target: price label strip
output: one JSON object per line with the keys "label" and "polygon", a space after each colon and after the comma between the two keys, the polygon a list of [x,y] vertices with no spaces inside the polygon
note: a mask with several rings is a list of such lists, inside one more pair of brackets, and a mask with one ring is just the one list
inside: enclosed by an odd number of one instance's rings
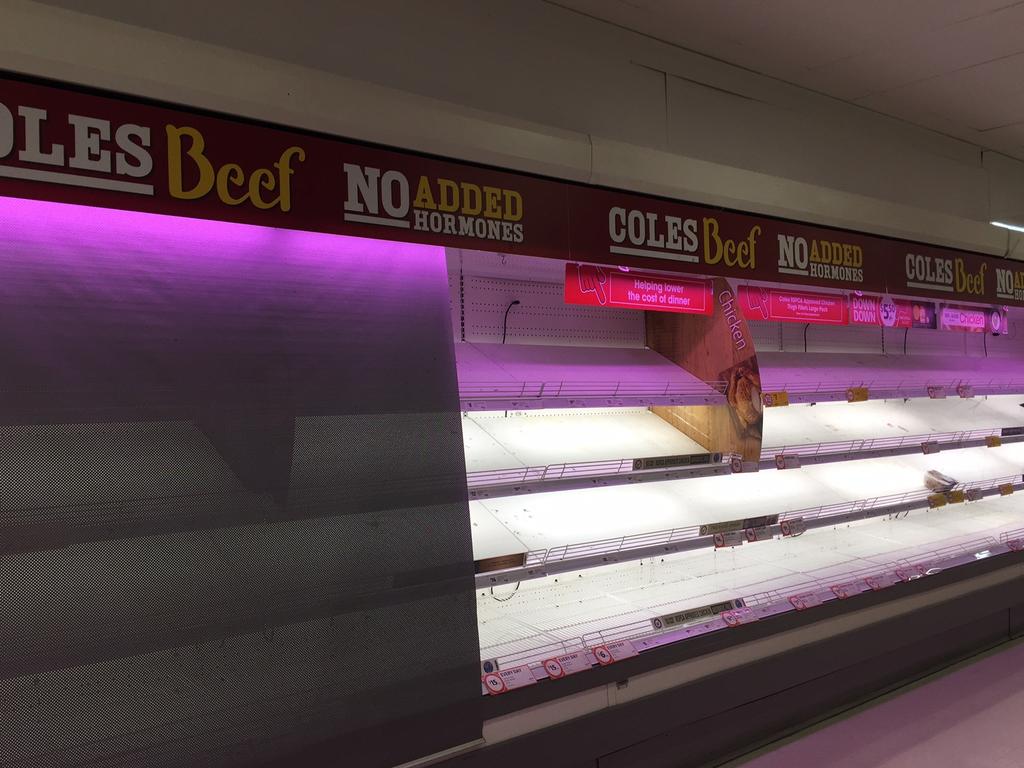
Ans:
{"label": "price label strip", "polygon": [[927,389],[928,397],[931,399],[946,399],[946,392],[944,387],[940,386],[929,386]]}
{"label": "price label strip", "polygon": [[606,666],[639,655],[633,644],[627,640],[626,640],[595,646],[592,650],[594,656],[599,665]]}
{"label": "price label strip", "polygon": [[509,668],[486,674],[481,677],[484,688],[489,695],[501,695],[509,691],[535,684],[536,680],[528,664]]}

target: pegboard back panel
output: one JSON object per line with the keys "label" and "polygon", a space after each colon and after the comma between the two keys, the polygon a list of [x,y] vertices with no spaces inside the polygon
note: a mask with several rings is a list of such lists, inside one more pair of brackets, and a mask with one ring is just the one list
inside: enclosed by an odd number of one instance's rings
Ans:
{"label": "pegboard back panel", "polygon": [[506,342],[512,344],[590,346],[643,348],[645,341],[643,312],[571,305],[564,303],[564,262],[519,256],[472,251],[462,251],[449,257],[449,288],[453,303],[453,324],[457,339],[473,342],[501,342],[506,311],[514,300],[520,302],[508,311]]}
{"label": "pegboard back panel", "polygon": [[846,354],[883,354],[881,327],[862,325],[839,326],[815,325],[806,326],[800,323],[782,323],[782,351],[791,352],[810,352]]}
{"label": "pegboard back panel", "polygon": [[758,320],[748,320],[748,327],[752,336],[755,348],[758,352],[769,351],[782,351],[782,324],[778,322]]}

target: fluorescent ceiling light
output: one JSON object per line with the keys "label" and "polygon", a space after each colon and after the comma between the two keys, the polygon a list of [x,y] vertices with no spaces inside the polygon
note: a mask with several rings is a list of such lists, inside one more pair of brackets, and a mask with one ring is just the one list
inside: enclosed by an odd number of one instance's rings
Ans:
{"label": "fluorescent ceiling light", "polygon": [[997,221],[991,221],[990,223],[991,225],[1019,232],[1024,232],[1024,226],[1016,225],[1011,224]]}

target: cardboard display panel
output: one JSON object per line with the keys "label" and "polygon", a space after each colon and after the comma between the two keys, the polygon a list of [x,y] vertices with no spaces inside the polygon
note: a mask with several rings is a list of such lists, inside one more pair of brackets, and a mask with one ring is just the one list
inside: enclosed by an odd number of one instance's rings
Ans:
{"label": "cardboard display panel", "polygon": [[655,407],[654,411],[711,452],[738,455],[745,461],[756,461],[760,458],[763,418],[760,375],[753,340],[734,290],[726,279],[718,278],[713,281],[714,313],[709,316],[658,312],[647,312],[647,345],[706,383],[719,386],[726,396],[727,404],[720,406],[678,406]]}

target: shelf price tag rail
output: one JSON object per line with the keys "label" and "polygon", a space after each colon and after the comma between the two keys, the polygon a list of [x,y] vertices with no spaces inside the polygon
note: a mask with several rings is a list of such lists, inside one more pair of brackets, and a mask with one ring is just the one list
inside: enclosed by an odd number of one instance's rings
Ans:
{"label": "shelf price tag rail", "polygon": [[970,387],[974,396],[1004,394],[1024,394],[1024,378],[955,379],[931,378],[926,376],[919,378],[891,377],[846,382],[838,386],[835,380],[816,382],[799,382],[774,380],[772,368],[764,367],[762,371],[762,383],[764,391],[786,391],[790,403],[830,402],[847,400],[847,389],[862,387],[868,389],[870,400],[913,398],[930,398],[929,390],[941,389],[955,394],[961,386]]}
{"label": "shelf price tag rail", "polygon": [[[705,464],[649,469],[635,469],[634,458],[562,463],[505,469],[485,470],[467,473],[469,499],[501,498],[540,492],[656,482],[718,475],[731,473],[727,460]],[[776,468],[776,455],[797,456],[804,464],[813,464],[917,453],[924,442],[936,442],[939,448],[948,450],[984,446],[987,438],[1002,435],[1006,427],[975,430],[779,446],[762,448],[759,465],[763,470]],[[1024,435],[1001,436],[1002,443],[1024,442]]]}
{"label": "shelf price tag rail", "polygon": [[[756,620],[800,609],[790,599],[795,596],[806,597],[805,605],[813,606],[841,598],[833,588],[839,584],[857,584],[859,590],[849,598],[872,589],[867,583],[880,577],[880,588],[885,588],[900,581],[920,578],[985,557],[995,556],[1014,550],[1011,542],[1020,542],[1024,548],[1024,528],[1000,533],[999,541],[989,536],[925,551],[912,558],[903,558],[850,571],[843,574],[808,578],[803,581],[753,593],[736,601],[743,604]],[[521,665],[539,666],[542,660],[557,653],[568,653],[619,640],[630,640],[639,652],[729,627],[721,616],[715,616],[678,629],[659,631],[653,629],[649,618],[613,626],[502,655],[494,652],[500,645],[481,649],[482,656],[496,659],[501,667]]]}
{"label": "shelf price tag rail", "polygon": [[[916,453],[921,451],[921,444],[925,442],[936,442],[942,449],[954,449],[985,446],[987,437],[1003,435],[1003,427],[974,430],[862,439],[853,440],[789,445],[762,448],[759,466],[772,469],[776,466],[775,457],[779,455],[799,457],[802,463],[810,464],[840,461],[846,457],[853,460],[893,455]],[[1019,442],[1024,440],[1024,435],[1001,438],[1003,443]]]}
{"label": "shelf price tag rail", "polygon": [[[477,589],[541,578],[552,575],[664,555],[715,547],[714,535],[700,536],[700,526],[696,525],[568,545],[562,545],[526,553],[524,564],[515,568],[483,572],[476,575]],[[773,537],[782,535],[782,523],[799,519],[807,529],[828,527],[927,508],[934,491],[916,490],[903,493],[869,498],[806,509],[788,511],[780,514],[778,523],[766,527]],[[1024,488],[1021,474],[993,479],[959,484],[950,490],[977,491],[979,498],[1000,495],[1000,486],[1011,485],[1016,491]]]}
{"label": "shelf price tag rail", "polygon": [[555,381],[492,382],[467,382],[459,385],[461,408],[464,412],[486,410],[528,410],[559,407],[614,407],[660,405],[725,405],[726,382],[707,383],[696,381],[682,383],[662,380],[649,382],[609,381]]}

